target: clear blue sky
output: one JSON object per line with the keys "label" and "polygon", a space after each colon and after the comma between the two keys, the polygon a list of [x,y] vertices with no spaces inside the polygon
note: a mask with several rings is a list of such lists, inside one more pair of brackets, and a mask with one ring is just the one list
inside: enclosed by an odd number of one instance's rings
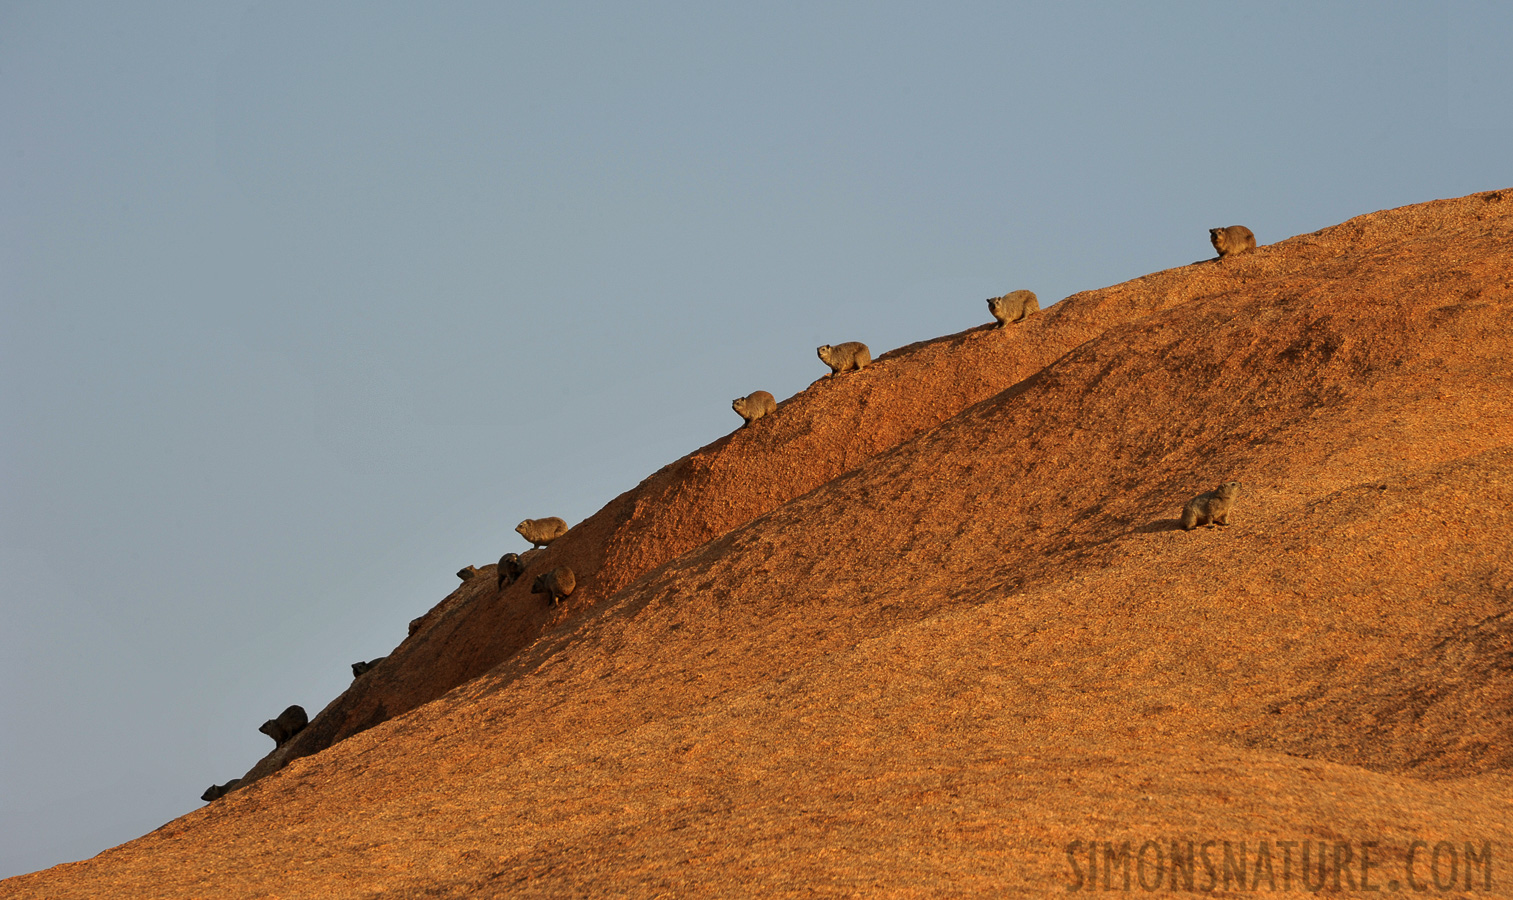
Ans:
{"label": "clear blue sky", "polygon": [[0,877],[91,855],[197,807],[204,787],[239,775],[273,745],[256,727],[292,702],[316,712],[350,683],[349,663],[385,654],[456,582],[454,571],[524,547],[511,526],[528,515],[580,520],[657,468],[737,427],[729,400],[762,387],[785,399],[825,372],[816,345],[862,339],[876,352],[987,322],[984,297],[1029,287],[1043,303],[1209,256],[1208,227],[1245,223],[1263,244],[1388,207],[1513,185],[1513,3],[445,3],[77,3],[0,1],[0,723]]}

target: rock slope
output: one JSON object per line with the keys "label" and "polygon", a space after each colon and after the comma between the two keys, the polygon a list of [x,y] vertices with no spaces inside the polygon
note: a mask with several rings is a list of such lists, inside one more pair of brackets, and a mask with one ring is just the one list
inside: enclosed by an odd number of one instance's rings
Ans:
{"label": "rock slope", "polygon": [[[587,578],[555,620],[517,586],[496,594],[488,569],[441,604],[403,646],[312,723],[317,753],[268,763],[263,780],[95,858],[0,882],[0,897],[1040,896],[1121,879],[1118,847],[1231,841],[1255,886],[1302,895],[1314,889],[1259,851],[1325,843],[1342,895],[1447,878],[1414,843],[1455,853],[1457,892],[1513,897],[1513,768],[1513,239],[1513,192],[1495,192],[1376,213],[1217,263],[1199,263],[1071,297],[1009,332],[978,330],[893,351],[864,372],[819,383],[756,424],[658,472],[533,560],[531,573],[566,562]],[[1182,502],[1229,479],[1245,485],[1229,528],[1177,529]]]}

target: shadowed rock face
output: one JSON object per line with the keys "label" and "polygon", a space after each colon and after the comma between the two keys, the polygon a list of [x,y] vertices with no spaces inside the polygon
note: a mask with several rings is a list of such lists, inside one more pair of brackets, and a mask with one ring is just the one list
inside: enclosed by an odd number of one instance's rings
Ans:
{"label": "shadowed rock face", "polygon": [[[755,429],[736,432],[659,471],[528,561],[526,575],[500,593],[496,577],[473,578],[436,607],[410,638],[251,774],[269,775],[143,838],[87,861],[0,883],[0,896],[123,897],[255,896],[290,891],[289,871],[310,896],[643,894],[946,893],[1041,896],[1068,889],[1070,842],[1160,839],[1377,841],[1382,871],[1402,866],[1409,842],[1429,833],[1508,846],[1513,678],[1507,625],[1513,604],[1513,194],[1494,193],[1381,212],[1211,264],[1189,265],[1069,298],[1007,330],[983,328],[885,353],[859,378],[823,379]],[[1227,480],[1244,482],[1243,515],[1225,529],[1178,529],[1185,501]],[[532,578],[561,564],[580,573],[571,608],[554,613],[527,592]]]}

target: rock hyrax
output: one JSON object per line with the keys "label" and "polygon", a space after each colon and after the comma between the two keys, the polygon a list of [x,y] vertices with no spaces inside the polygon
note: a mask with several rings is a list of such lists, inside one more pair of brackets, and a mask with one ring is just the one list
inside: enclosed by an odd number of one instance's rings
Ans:
{"label": "rock hyrax", "polygon": [[558,517],[548,517],[540,519],[527,519],[521,522],[515,529],[523,538],[532,543],[533,548],[545,546],[567,533],[568,527],[564,520]]}
{"label": "rock hyrax", "polygon": [[1253,250],[1256,246],[1255,238],[1251,230],[1244,226],[1236,225],[1223,228],[1210,228],[1210,241],[1221,258]]}
{"label": "rock hyrax", "polygon": [[275,740],[276,746],[280,747],[296,734],[307,726],[308,720],[305,710],[300,705],[291,705],[275,719],[270,719],[260,727],[259,731],[269,736]]}
{"label": "rock hyrax", "polygon": [[458,578],[465,582],[476,576],[478,572],[475,566],[470,565],[456,572]]}
{"label": "rock hyrax", "polygon": [[1228,526],[1229,516],[1241,486],[1241,482],[1233,481],[1219,485],[1216,489],[1201,494],[1185,503],[1179,523],[1184,530],[1191,530],[1199,525],[1215,524]]}
{"label": "rock hyrax", "polygon": [[1001,327],[1009,323],[1022,321],[1032,314],[1039,311],[1038,299],[1034,293],[1028,290],[1016,290],[1001,297],[989,298],[987,303],[991,313]]}
{"label": "rock hyrax", "polygon": [[353,663],[351,666],[354,678],[358,677],[371,670],[387,657],[380,657],[369,661]]}
{"label": "rock hyrax", "polygon": [[523,574],[525,568],[518,554],[512,552],[501,555],[498,565],[498,588],[502,589],[511,585]]}
{"label": "rock hyrax", "polygon": [[860,370],[870,364],[871,360],[870,352],[866,345],[860,342],[852,341],[833,346],[824,345],[817,348],[817,356],[831,368],[831,376],[850,370]]}
{"label": "rock hyrax", "polygon": [[576,576],[570,568],[565,566],[561,566],[539,576],[534,580],[531,593],[548,593],[553,606],[559,605],[561,598],[569,596],[574,592],[576,585]]}
{"label": "rock hyrax", "polygon": [[222,785],[212,785],[202,794],[201,799],[207,802],[213,802],[231,791],[240,783],[241,778],[235,778]]}
{"label": "rock hyrax", "polygon": [[774,396],[765,390],[758,390],[745,397],[735,399],[732,403],[732,408],[744,419],[745,423],[742,427],[749,425],[755,420],[775,411],[776,404]]}

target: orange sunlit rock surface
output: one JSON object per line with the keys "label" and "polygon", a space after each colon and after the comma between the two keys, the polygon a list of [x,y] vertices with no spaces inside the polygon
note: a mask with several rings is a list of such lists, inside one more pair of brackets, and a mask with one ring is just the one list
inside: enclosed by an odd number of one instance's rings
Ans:
{"label": "orange sunlit rock surface", "polygon": [[[1490,897],[1513,890],[1513,509],[1513,190],[1378,212],[1222,261],[1188,265],[1068,298],[1017,326],[978,329],[885,353],[868,370],[818,382],[767,417],[660,470],[531,560],[526,577],[501,593],[488,566],[425,616],[415,633],[252,775],[260,779],[141,838],[84,861],[0,882],[0,897],[114,897],[1045,896],[1066,892],[1081,876],[1067,845],[1185,841],[1377,843],[1372,879],[1400,879],[1413,841],[1495,847]],[[1182,503],[1228,479],[1244,484],[1229,528],[1177,529]],[[528,591],[532,576],[562,563],[580,572],[580,589],[556,611]]]}

